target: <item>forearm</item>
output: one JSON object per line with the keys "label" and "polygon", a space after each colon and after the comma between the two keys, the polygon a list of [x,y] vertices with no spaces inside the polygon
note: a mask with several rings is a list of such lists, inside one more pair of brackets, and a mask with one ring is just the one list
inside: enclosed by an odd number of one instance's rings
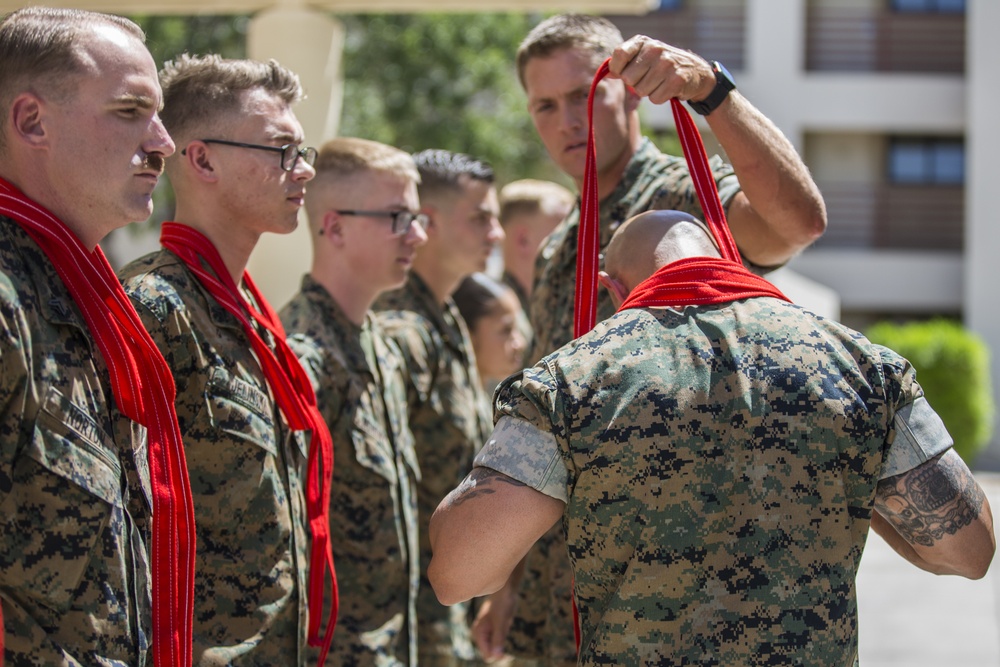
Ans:
{"label": "forearm", "polygon": [[822,197],[807,168],[792,144],[773,123],[737,92],[733,91],[722,105],[706,117],[715,137],[723,148],[738,177],[745,199],[738,196],[730,206],[728,218],[733,235],[744,256],[759,266],[773,266],[783,264],[821,235],[826,227],[826,210]]}

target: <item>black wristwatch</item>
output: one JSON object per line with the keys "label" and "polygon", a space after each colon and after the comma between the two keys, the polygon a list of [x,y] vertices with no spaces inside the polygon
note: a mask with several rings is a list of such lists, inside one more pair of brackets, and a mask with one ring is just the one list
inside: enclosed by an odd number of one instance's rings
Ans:
{"label": "black wristwatch", "polygon": [[704,116],[709,114],[717,108],[726,98],[731,90],[736,90],[736,85],[731,74],[722,64],[717,61],[711,61],[710,64],[715,75],[716,79],[716,85],[710,94],[702,101],[688,101],[689,106],[697,113]]}

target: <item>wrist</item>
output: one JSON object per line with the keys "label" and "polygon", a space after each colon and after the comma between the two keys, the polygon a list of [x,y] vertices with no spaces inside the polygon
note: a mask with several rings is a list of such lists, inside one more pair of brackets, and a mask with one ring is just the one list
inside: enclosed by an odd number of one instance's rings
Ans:
{"label": "wrist", "polygon": [[689,106],[700,115],[707,116],[720,106],[736,87],[733,77],[723,65],[717,61],[711,61],[710,65],[715,76],[715,85],[711,91],[704,99],[696,101],[688,100]]}

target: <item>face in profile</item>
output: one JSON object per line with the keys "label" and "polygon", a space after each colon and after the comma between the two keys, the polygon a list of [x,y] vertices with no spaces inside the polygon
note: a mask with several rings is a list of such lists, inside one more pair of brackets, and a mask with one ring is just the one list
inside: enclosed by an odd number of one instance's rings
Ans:
{"label": "face in profile", "polygon": [[505,289],[503,295],[493,301],[490,308],[469,329],[476,357],[477,367],[482,379],[501,379],[522,369],[526,342],[517,325],[521,310],[519,302],[511,289]]}
{"label": "face in profile", "polygon": [[504,240],[504,232],[499,223],[499,204],[495,187],[491,184],[476,180],[465,179],[461,192],[447,203],[439,206],[434,216],[434,223],[439,226],[442,238],[446,238],[448,261],[456,267],[456,273],[465,276],[485,269],[487,261],[495,246]]}
{"label": "face in profile", "polygon": [[386,173],[368,175],[358,191],[359,197],[348,201],[351,205],[344,208],[377,212],[377,215],[343,215],[339,217],[338,226],[345,251],[344,258],[353,274],[380,292],[399,287],[405,282],[414,260],[418,247],[426,242],[427,234],[416,218],[404,229],[393,229],[398,227],[388,213],[403,212],[418,213],[420,209],[416,183],[408,178]]}
{"label": "face in profile", "polygon": [[68,222],[80,221],[87,230],[105,233],[131,222],[145,220],[152,213],[152,194],[163,168],[163,159],[174,152],[174,145],[157,115],[162,96],[154,61],[141,40],[114,26],[98,26],[81,39],[80,49],[86,61],[85,72],[75,77],[75,92],[65,100],[48,99],[44,102],[46,138],[53,180],[58,186],[50,207]]}

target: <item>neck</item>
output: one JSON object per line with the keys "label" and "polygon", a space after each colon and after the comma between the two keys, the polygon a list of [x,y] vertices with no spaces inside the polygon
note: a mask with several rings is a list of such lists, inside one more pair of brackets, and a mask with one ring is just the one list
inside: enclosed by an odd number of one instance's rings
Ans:
{"label": "neck", "polygon": [[89,252],[93,252],[100,241],[115,228],[89,224],[75,215],[78,210],[67,202],[63,202],[61,194],[58,190],[47,186],[52,180],[43,175],[33,176],[34,171],[26,168],[15,177],[4,169],[0,169],[0,176],[34,203],[44,207],[62,223],[80,242]]}
{"label": "neck", "polygon": [[534,259],[526,261],[517,261],[505,266],[505,270],[512,276],[521,287],[526,295],[530,296],[532,291],[534,268]]}
{"label": "neck", "polygon": [[[366,313],[370,310],[372,304],[381,291],[354,279],[354,275],[348,271],[338,270],[344,263],[327,258],[322,260],[315,259],[310,276],[318,283],[325,288],[350,321],[359,326],[363,324]],[[317,267],[335,267],[335,270],[322,270]]]}
{"label": "neck", "polygon": [[[638,121],[637,117],[630,120],[628,133],[629,137],[628,144],[614,160],[605,167],[599,170],[597,175],[598,193],[598,198],[601,202],[614,191],[621,181],[630,162],[639,149],[643,138],[639,131]],[[582,178],[575,181],[579,192],[583,193],[583,182]]]}
{"label": "neck", "polygon": [[451,296],[458,287],[465,275],[457,275],[448,269],[446,265],[435,258],[423,257],[423,262],[419,252],[412,269],[426,284],[434,295],[437,302],[443,306],[447,298]]}
{"label": "neck", "polygon": [[260,235],[249,233],[243,230],[235,229],[235,225],[228,229],[226,225],[214,224],[204,217],[195,215],[186,215],[182,208],[178,206],[175,222],[189,226],[206,236],[219,253],[230,275],[235,283],[239,286],[251,255]]}

